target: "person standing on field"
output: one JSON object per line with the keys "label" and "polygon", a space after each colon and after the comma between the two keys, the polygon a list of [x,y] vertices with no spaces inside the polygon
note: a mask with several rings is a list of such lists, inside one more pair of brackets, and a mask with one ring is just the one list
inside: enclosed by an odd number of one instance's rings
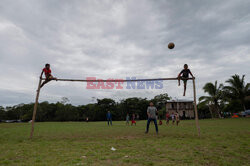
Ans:
{"label": "person standing on field", "polygon": [[150,102],[150,105],[147,109],[147,113],[148,117],[147,124],[146,132],[144,133],[148,133],[150,122],[153,121],[155,126],[156,132],[158,135],[158,127],[156,117],[156,113],[157,111],[156,106],[155,108],[152,102]]}
{"label": "person standing on field", "polygon": [[129,125],[129,114],[127,112],[126,119],[126,125]]}
{"label": "person standing on field", "polygon": [[175,114],[176,120],[176,124],[178,127],[179,121],[180,123],[180,118],[178,112]]}
{"label": "person standing on field", "polygon": [[173,112],[171,115],[172,121],[173,126],[175,122],[175,116]]}
{"label": "person standing on field", "polygon": [[134,113],[132,115],[131,127],[134,123],[136,126],[136,119],[135,121],[136,117]]}
{"label": "person standing on field", "polygon": [[108,111],[106,117],[107,117],[108,125],[110,124],[112,127],[112,116],[110,111]]}
{"label": "person standing on field", "polygon": [[166,124],[168,125],[169,124],[169,120],[170,116],[168,112],[166,114]]}

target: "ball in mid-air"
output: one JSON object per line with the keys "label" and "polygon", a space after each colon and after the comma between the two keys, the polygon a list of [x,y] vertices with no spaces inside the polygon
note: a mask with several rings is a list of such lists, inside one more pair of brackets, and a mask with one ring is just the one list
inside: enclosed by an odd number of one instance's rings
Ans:
{"label": "ball in mid-air", "polygon": [[169,50],[170,49],[173,49],[175,46],[176,45],[172,42],[171,41],[168,45]]}

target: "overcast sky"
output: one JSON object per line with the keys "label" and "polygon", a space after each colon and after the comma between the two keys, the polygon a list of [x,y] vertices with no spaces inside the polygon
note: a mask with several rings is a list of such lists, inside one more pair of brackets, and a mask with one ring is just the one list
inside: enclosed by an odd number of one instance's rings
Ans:
{"label": "overcast sky", "polygon": [[[147,78],[176,77],[183,67],[186,62],[196,78],[197,90],[198,97],[204,94],[202,88],[205,83],[217,81],[222,83],[234,74],[246,75],[246,82],[250,82],[250,0],[211,0],[207,1],[195,0],[186,1],[170,0],[115,0],[111,1],[103,0],[0,0],[0,105],[5,106],[17,104],[34,102],[40,74],[45,63],[51,63],[52,74],[59,78],[69,78],[86,79],[86,77],[96,77],[101,79],[116,78],[124,79],[128,77]],[[164,81],[163,89],[111,90],[86,90],[86,83],[76,82],[58,82],[52,81],[41,89],[40,101],[58,102],[63,97],[69,98],[72,104],[79,105],[94,102],[94,98],[101,98],[108,97],[117,100],[129,97],[137,97],[150,98],[161,93],[167,93],[174,98],[191,100],[192,96],[192,85],[190,80],[188,84],[187,97],[182,96],[183,87],[177,87],[177,81]],[[176,46],[172,51],[166,47],[169,42],[174,42]]]}

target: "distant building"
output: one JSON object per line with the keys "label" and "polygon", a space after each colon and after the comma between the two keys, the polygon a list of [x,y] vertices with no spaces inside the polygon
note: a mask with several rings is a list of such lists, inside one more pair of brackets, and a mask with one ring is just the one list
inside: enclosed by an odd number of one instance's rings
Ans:
{"label": "distant building", "polygon": [[172,101],[167,101],[166,106],[166,111],[169,112],[170,116],[173,112],[174,113],[178,112],[179,114],[182,118],[183,119],[190,119],[195,117],[194,110],[194,106],[193,101],[179,100],[170,100]]}

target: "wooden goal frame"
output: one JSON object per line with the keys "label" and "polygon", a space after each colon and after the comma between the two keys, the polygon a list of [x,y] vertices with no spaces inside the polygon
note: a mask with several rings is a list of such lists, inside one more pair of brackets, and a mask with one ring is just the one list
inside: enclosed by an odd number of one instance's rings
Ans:
{"label": "wooden goal frame", "polygon": [[[123,80],[93,80],[75,79],[57,79],[57,81],[62,81],[79,82],[118,82],[116,81],[124,82],[141,81],[148,81],[165,80],[178,80],[178,78],[155,78],[153,79],[147,79]],[[32,139],[34,131],[34,127],[36,116],[37,109],[39,97],[40,92],[40,88],[42,81],[42,80],[46,80],[44,78],[40,78],[39,81],[38,87],[37,91],[36,96],[33,113],[32,120],[30,136],[30,139]],[[192,80],[193,84],[193,99],[194,105],[195,117],[197,132],[197,133],[200,138],[200,129],[198,119],[198,114],[196,100],[196,91],[195,82],[195,78],[188,78],[188,80]]]}

